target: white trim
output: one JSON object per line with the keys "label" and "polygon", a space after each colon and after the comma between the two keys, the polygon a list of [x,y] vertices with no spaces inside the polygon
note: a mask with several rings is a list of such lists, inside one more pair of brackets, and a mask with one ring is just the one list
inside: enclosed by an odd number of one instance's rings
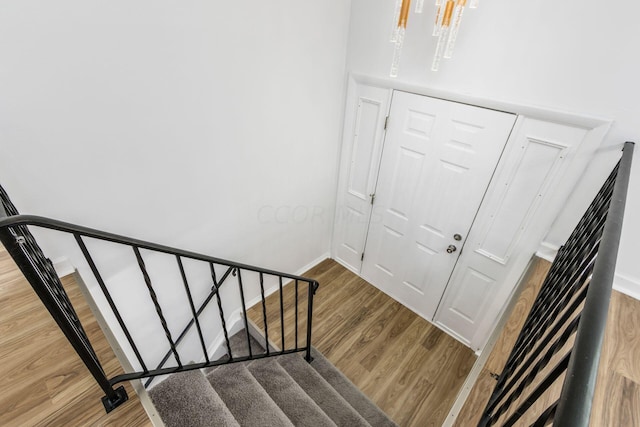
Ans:
{"label": "white trim", "polygon": [[560,248],[559,246],[543,241],[535,254],[536,256],[552,263],[557,255]]}
{"label": "white trim", "polygon": [[[640,280],[628,277],[618,273],[616,273],[614,278],[613,289],[640,301]],[[543,242],[536,253],[537,256],[552,263],[557,255],[559,247],[553,244],[547,242]]]}
{"label": "white trim", "polygon": [[[300,276],[326,259],[331,257],[329,252],[326,252],[317,258],[300,269],[293,273],[293,275]],[[252,307],[260,302],[262,299],[261,295],[257,295],[257,296],[250,300],[246,302],[246,307]],[[265,298],[269,296],[279,289],[278,285],[274,285],[268,288],[265,288]],[[291,282],[283,283],[283,286]]]}
{"label": "white trim", "polygon": [[[265,336],[259,326],[249,318],[247,319],[249,332],[252,337],[262,345],[262,343],[265,339]],[[268,344],[269,342],[269,351],[280,351],[282,350],[279,346],[274,343],[272,339],[269,339]]]}
{"label": "white trim", "polygon": [[327,251],[320,256],[303,267],[295,272],[294,275],[298,275],[299,276],[303,274],[312,268],[319,264],[326,259],[331,258],[331,255],[329,251]]}
{"label": "white trim", "polygon": [[461,389],[460,390],[452,407],[444,422],[442,427],[452,427],[470,394],[486,363],[496,343],[508,321],[517,302],[529,278],[535,257],[533,257],[526,266],[515,288],[506,305],[500,313],[495,327],[481,351],[476,351],[477,358]]}
{"label": "white trim", "polygon": [[342,266],[360,277],[363,277],[359,274],[361,273],[355,269],[351,266],[345,261],[338,257],[334,257],[333,260],[340,264]]}
{"label": "white trim", "polygon": [[[220,331],[216,337],[207,348],[207,352],[210,360],[217,360],[228,353],[225,344],[224,332]],[[244,326],[242,319],[242,309],[237,309],[229,317],[227,321],[229,322],[231,326],[227,328],[229,338],[241,330]],[[201,363],[205,363],[204,355],[199,362]]]}
{"label": "white trim", "polygon": [[347,151],[349,144],[344,141],[348,141],[350,133],[346,127],[351,119],[352,112],[349,107],[353,104],[353,100],[357,98],[357,82],[352,75],[348,75],[345,93],[344,102],[342,124],[342,131],[340,137],[340,144],[338,152],[337,165],[338,165],[336,185],[335,186],[334,210],[330,248],[330,254],[334,259],[337,253],[336,244],[336,230],[338,222],[338,212],[341,200],[340,189],[344,180],[343,173],[346,167],[345,163],[348,156]]}
{"label": "white trim", "polygon": [[635,279],[619,274],[615,274],[613,289],[631,297],[635,299],[640,300],[640,280]]}
{"label": "white trim", "polygon": [[136,393],[140,402],[148,417],[154,427],[165,427],[164,423],[160,417],[148,393],[141,380],[136,380],[130,382]]}
{"label": "white trim", "polygon": [[608,130],[613,120],[601,117],[592,116],[554,109],[515,103],[507,101],[485,98],[417,85],[400,81],[394,79],[369,76],[351,71],[350,76],[359,83],[398,90],[457,102],[522,115],[531,118],[558,123],[567,124],[590,129],[606,125]]}
{"label": "white trim", "polygon": [[[67,267],[71,265],[73,277],[98,324],[104,336],[111,348],[116,358],[125,372],[134,372],[133,367],[129,361],[95,301],[91,293],[79,272],[73,267],[67,258],[65,258],[53,264],[57,273],[61,278],[69,274],[60,274],[67,270],[59,269],[55,266],[59,265]],[[150,398],[143,384],[142,380],[134,380],[129,382],[136,393],[140,403],[145,411],[150,421],[154,427],[163,427],[165,426]]]}
{"label": "white trim", "polygon": [[70,275],[76,272],[76,268],[67,257],[62,257],[64,258],[59,258],[52,262],[55,270],[57,274],[60,278]]}

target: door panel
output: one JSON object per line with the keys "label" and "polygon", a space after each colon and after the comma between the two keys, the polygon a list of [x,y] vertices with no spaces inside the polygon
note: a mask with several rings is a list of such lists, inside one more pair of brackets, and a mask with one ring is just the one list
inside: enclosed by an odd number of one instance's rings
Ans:
{"label": "door panel", "polygon": [[[426,318],[432,319],[484,194],[515,120],[514,115],[401,92],[394,92],[389,122],[378,179],[374,209],[371,219],[362,271],[363,277]],[[447,253],[448,245],[457,245],[457,252]],[[455,241],[454,234],[460,234],[463,240]]]}
{"label": "door panel", "polygon": [[366,86],[359,86],[355,95],[355,108],[347,113],[344,138],[345,142],[341,172],[334,238],[334,253],[336,259],[356,272],[360,273],[361,259],[372,207],[370,195],[374,193],[384,132],[384,122],[388,110],[389,90]]}
{"label": "door panel", "polygon": [[[555,217],[571,186],[564,175],[575,153],[588,133],[586,129],[526,118],[522,118],[512,133],[508,148],[502,156],[501,165],[496,172],[468,239],[464,254],[460,257],[433,322],[475,350],[483,347],[500,311]],[[552,197],[558,197],[560,204],[552,202]]]}

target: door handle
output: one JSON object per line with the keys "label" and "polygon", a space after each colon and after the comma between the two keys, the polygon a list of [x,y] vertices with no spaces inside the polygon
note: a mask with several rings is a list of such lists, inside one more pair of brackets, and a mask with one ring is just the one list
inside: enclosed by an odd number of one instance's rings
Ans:
{"label": "door handle", "polygon": [[454,245],[449,245],[446,250],[449,254],[450,254],[456,251],[457,249],[458,248]]}

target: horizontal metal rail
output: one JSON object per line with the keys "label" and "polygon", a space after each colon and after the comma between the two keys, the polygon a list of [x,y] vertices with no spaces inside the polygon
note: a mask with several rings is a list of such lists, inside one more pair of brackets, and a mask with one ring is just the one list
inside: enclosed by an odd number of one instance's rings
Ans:
{"label": "horizontal metal rail", "polygon": [[115,243],[124,244],[171,255],[178,255],[184,258],[209,262],[216,264],[274,276],[280,276],[292,280],[299,280],[305,282],[313,282],[313,280],[304,277],[271,270],[218,258],[190,251],[183,250],[176,248],[99,230],[41,216],[29,215],[16,215],[0,219],[0,228],[20,226],[34,226],[64,232],[70,233]]}
{"label": "horizontal metal rail", "polygon": [[[222,259],[39,216],[20,215],[0,185],[0,239],[46,307],[104,392],[103,404],[108,413],[128,399],[123,386],[114,390],[113,386],[121,382],[147,378],[146,387],[157,376],[288,354],[305,352],[305,360],[311,361],[311,335],[313,298],[319,286],[318,282],[311,279]],[[142,370],[107,378],[100,362],[50,261],[46,258],[29,230],[29,226],[39,227],[73,235]],[[169,349],[154,370],[149,368],[131,331],[136,325],[128,325],[110,292],[83,238],[95,239],[128,246],[132,249],[150,300],[153,305]],[[191,318],[175,339],[167,320],[167,314],[172,308],[161,305],[141,249],[175,256],[181,280],[178,287],[182,288],[188,300]],[[249,355],[237,355],[232,353],[220,289],[230,276],[235,276],[238,284],[242,315]],[[242,274],[247,271],[258,274],[258,282],[261,299],[265,354],[256,354],[252,350],[244,288],[249,285],[243,282]],[[200,317],[215,297],[217,309],[228,357],[213,361],[209,356],[204,332],[205,326]],[[265,284],[266,276],[276,279],[279,299],[279,316],[282,349],[272,350],[270,346]],[[183,260],[188,259],[207,263],[211,273],[211,290],[203,301],[196,305]],[[195,324],[204,362],[186,364],[181,361],[179,346]],[[295,345],[291,348],[286,348],[284,297],[285,289],[295,290],[295,301],[290,309],[295,311]],[[298,343],[299,282],[308,286],[306,326],[306,341],[303,345]],[[221,277],[217,278],[215,266],[222,266],[225,270]],[[172,356],[177,366],[163,367]],[[283,279],[293,285],[283,289]]]}
{"label": "horizontal metal rail", "polygon": [[108,382],[114,385],[124,381],[128,381],[165,375],[179,372],[183,372],[228,364],[260,359],[296,353],[301,353],[307,351],[306,347],[291,349],[283,351],[272,351],[268,354],[264,353],[260,354],[253,354],[250,356],[242,356],[231,359],[226,359],[219,361],[214,361],[197,363],[185,365],[181,367],[171,367],[151,370],[148,372],[139,372],[122,374],[111,378]]}

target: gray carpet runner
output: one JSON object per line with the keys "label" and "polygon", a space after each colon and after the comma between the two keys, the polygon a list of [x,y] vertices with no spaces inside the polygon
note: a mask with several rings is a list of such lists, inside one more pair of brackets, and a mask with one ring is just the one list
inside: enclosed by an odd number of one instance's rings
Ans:
{"label": "gray carpet runner", "polygon": [[[321,354],[314,349],[313,353],[314,361],[310,364],[303,359],[302,354],[294,354],[226,365],[207,369],[174,374],[149,390],[149,394],[160,416],[167,427],[239,426],[244,427],[289,427],[294,426],[317,427],[398,427],[380,409],[363,394]],[[245,331],[241,331],[230,339],[233,357],[249,355]],[[265,348],[252,338],[251,347],[253,354],[265,354]]]}

